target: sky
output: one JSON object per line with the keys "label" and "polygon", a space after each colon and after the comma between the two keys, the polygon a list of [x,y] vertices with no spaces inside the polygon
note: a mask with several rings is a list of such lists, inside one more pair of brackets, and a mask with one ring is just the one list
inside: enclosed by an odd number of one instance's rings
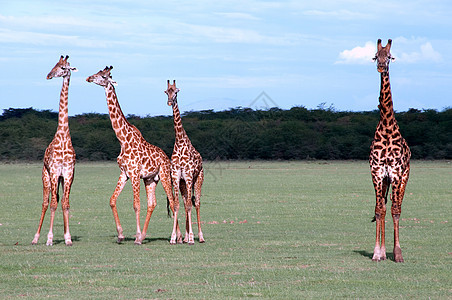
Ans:
{"label": "sky", "polygon": [[405,111],[411,108],[441,110],[452,105],[452,0],[390,0],[368,1],[358,0],[276,1],[236,0],[214,1],[171,1],[83,0],[78,1],[30,0],[20,1],[0,0],[0,109],[32,107],[36,109],[57,111],[62,78],[46,79],[46,75],[56,63],[61,55],[69,55],[70,65],[79,69],[72,74],[69,90],[69,112],[71,116],[86,113],[108,113],[103,87],[85,81],[87,77],[108,66],[113,66],[112,77],[118,84],[116,91],[124,115],[152,116],[173,114],[164,92],[167,80],[175,80],[179,89],[178,101],[181,111],[215,110],[219,111],[237,107],[250,107],[254,109],[304,107],[311,109],[329,107],[342,111],[368,111],[377,109],[380,84],[380,76],[372,59],[375,55],[377,39],[393,40],[391,51],[396,60],[390,64],[390,75],[395,111]]}

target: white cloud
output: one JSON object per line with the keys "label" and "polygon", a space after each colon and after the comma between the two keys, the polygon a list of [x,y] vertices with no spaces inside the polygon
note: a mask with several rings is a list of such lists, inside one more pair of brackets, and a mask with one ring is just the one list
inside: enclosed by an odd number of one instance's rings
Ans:
{"label": "white cloud", "polygon": [[426,42],[420,46],[420,52],[402,53],[398,58],[400,62],[407,63],[414,63],[422,61],[429,61],[438,62],[442,61],[442,57],[440,53],[434,50],[433,47],[430,42]]}
{"label": "white cloud", "polygon": [[371,62],[375,54],[376,50],[375,43],[369,41],[362,47],[358,46],[350,50],[346,50],[342,51],[339,55],[339,60],[336,61],[337,64],[363,64]]}

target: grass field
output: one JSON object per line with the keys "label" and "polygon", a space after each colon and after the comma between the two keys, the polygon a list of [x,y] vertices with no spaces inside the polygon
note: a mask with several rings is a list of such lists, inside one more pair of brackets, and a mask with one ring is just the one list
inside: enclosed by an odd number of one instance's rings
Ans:
{"label": "grass field", "polygon": [[[54,246],[45,246],[49,222],[48,211],[38,245],[32,247],[31,242],[36,231],[42,203],[41,164],[0,164],[0,298],[50,298],[141,299],[145,298],[176,299],[272,298],[279,299],[328,298],[443,298],[452,298],[452,164],[448,162],[422,162],[414,161],[402,209],[400,236],[405,263],[397,264],[392,261],[393,238],[391,216],[387,220],[387,245],[389,260],[377,263],[371,261],[374,242],[375,223],[371,223],[375,202],[368,162],[227,162],[207,163],[201,210],[205,243],[200,245],[195,238],[195,245],[169,245],[172,222],[166,215],[166,198],[159,183],[156,209],[151,219],[148,237],[141,246],[134,245],[135,223],[129,182],[118,200],[118,208],[126,239],[122,244],[116,244],[116,231],[109,203],[119,172],[115,163],[81,163],[76,166],[76,175],[71,194],[70,228],[74,246],[66,247],[64,243],[61,206],[57,212],[54,231]],[[142,192],[142,223],[146,204],[143,187]]]}

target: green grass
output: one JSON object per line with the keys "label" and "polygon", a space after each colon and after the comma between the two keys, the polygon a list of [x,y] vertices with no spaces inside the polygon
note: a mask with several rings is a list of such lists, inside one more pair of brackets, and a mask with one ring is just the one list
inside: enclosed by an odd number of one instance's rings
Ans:
{"label": "green grass", "polygon": [[[151,219],[148,237],[141,246],[134,245],[135,223],[129,182],[118,200],[119,215],[126,235],[126,241],[117,245],[115,225],[109,204],[119,173],[116,163],[81,163],[76,166],[76,175],[71,194],[70,229],[74,243],[71,248],[64,245],[61,206],[57,212],[54,229],[54,246],[45,246],[49,222],[49,211],[45,220],[39,244],[32,247],[31,242],[37,228],[42,203],[41,164],[0,164],[0,298],[58,298],[134,299],[153,298],[192,299],[245,298],[249,297],[285,299],[324,298],[452,298],[452,165],[448,162],[422,162],[414,161],[402,209],[400,235],[405,264],[396,264],[391,260],[393,241],[391,216],[387,220],[387,245],[389,260],[377,263],[371,261],[376,224],[372,222],[375,199],[367,162],[230,162],[207,163],[201,210],[206,244],[184,245],[169,245],[172,222],[166,215],[166,198],[160,184],[157,191],[157,207]],[[142,192],[142,224],[146,205],[143,187]]]}

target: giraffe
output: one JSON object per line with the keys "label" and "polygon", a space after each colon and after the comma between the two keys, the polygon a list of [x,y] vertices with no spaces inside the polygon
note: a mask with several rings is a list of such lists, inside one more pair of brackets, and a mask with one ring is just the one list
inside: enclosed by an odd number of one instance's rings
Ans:
{"label": "giraffe", "polygon": [[391,55],[390,50],[392,42],[390,38],[387,44],[384,48],[381,43],[381,39],[377,40],[377,52],[374,60],[377,61],[377,70],[380,74],[381,78],[381,83],[379,101],[380,118],[371,147],[369,162],[370,164],[372,179],[376,196],[375,216],[373,221],[376,221],[376,241],[372,261],[386,260],[385,237],[385,221],[387,197],[390,185],[392,185],[391,201],[392,201],[391,211],[394,227],[394,262],[403,262],[399,239],[399,222],[402,202],[410,170],[410,150],[404,138],[402,137],[394,115],[393,104],[389,78],[389,62],[394,59]]}
{"label": "giraffe", "polygon": [[45,215],[49,205],[49,194],[50,196],[50,209],[51,213],[50,222],[50,228],[47,237],[46,245],[53,245],[53,227],[55,212],[57,208],[59,199],[59,185],[63,184],[63,194],[62,203],[64,230],[64,238],[66,246],[72,246],[72,242],[69,227],[69,196],[74,175],[74,170],[76,155],[72,145],[68,122],[68,93],[71,71],[77,71],[75,67],[70,67],[68,60],[69,56],[61,56],[58,62],[52,69],[47,76],[47,80],[57,77],[63,77],[63,83],[60,95],[58,122],[58,127],[53,139],[45,151],[43,162],[42,176],[43,188],[43,197],[42,212],[37,231],[32,242],[33,245],[37,244]]}
{"label": "giraffe", "polygon": [[[179,207],[179,189],[183,197],[186,216],[186,231],[184,241],[190,245],[194,245],[194,237],[191,220],[192,200],[195,206],[197,214],[198,231],[199,243],[205,242],[201,228],[200,213],[200,205],[201,189],[204,178],[204,173],[202,163],[202,158],[198,151],[194,148],[183,127],[177,101],[177,94],[180,90],[176,86],[175,79],[171,85],[168,79],[167,88],[165,92],[168,96],[168,106],[172,106],[173,110],[174,127],[175,131],[175,142],[173,152],[171,159],[171,166],[173,183],[175,192],[175,210],[174,215],[176,220]],[[170,243],[175,245],[175,236],[173,234]],[[192,191],[194,191],[195,196],[192,195]]]}
{"label": "giraffe", "polygon": [[[118,237],[117,242],[121,243],[124,239],[123,231],[117,211],[116,202],[128,179],[130,178],[133,190],[133,206],[136,216],[136,235],[135,244],[140,245],[146,236],[146,232],[148,227],[151,216],[156,205],[155,191],[158,181],[161,180],[164,189],[168,198],[168,203],[171,209],[174,210],[174,198],[172,190],[171,175],[171,163],[164,151],[157,147],[148,143],[137,128],[128,122],[121,109],[117,98],[114,86],[116,83],[112,78],[110,73],[113,67],[108,67],[85,79],[89,82],[93,82],[105,88],[106,98],[112,127],[121,146],[121,152],[117,158],[117,162],[121,172],[114,192],[110,199],[110,204],[113,214],[115,220]],[[140,178],[144,181],[147,198],[147,213],[142,233],[140,227]],[[177,235],[179,240],[181,240],[181,234],[175,219],[174,223],[177,228]]]}

